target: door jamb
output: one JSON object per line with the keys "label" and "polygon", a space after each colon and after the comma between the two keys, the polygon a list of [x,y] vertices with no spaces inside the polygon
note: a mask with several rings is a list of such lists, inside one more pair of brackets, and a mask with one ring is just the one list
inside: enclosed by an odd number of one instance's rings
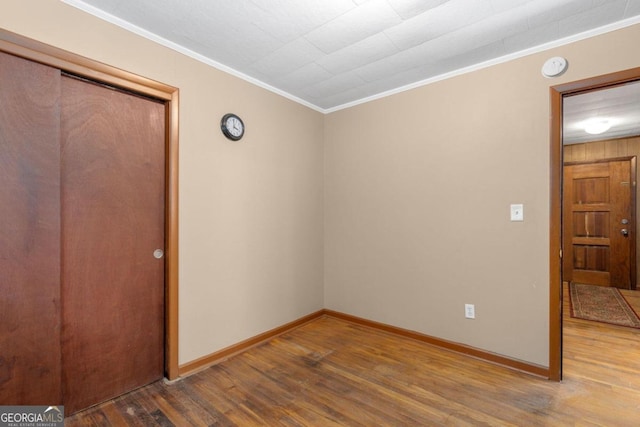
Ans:
{"label": "door jamb", "polygon": [[561,254],[562,242],[562,178],[563,174],[562,129],[562,97],[566,95],[582,92],[637,80],[640,80],[640,67],[562,84],[550,87],[550,232],[550,285],[549,328],[549,380],[560,381],[562,377],[562,266]]}
{"label": "door jamb", "polygon": [[0,28],[0,51],[4,52],[46,65],[92,80],[104,83],[164,101],[166,114],[165,146],[166,151],[165,172],[165,296],[165,375],[170,381],[179,377],[178,362],[178,134],[178,120],[179,90],[174,87],[122,70],[40,42],[5,30]]}

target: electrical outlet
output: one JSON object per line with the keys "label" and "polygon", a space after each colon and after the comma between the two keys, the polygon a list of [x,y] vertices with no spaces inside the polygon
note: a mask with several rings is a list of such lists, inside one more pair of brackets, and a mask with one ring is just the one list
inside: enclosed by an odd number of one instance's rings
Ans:
{"label": "electrical outlet", "polygon": [[475,319],[475,305],[473,304],[465,304],[465,318],[471,319]]}

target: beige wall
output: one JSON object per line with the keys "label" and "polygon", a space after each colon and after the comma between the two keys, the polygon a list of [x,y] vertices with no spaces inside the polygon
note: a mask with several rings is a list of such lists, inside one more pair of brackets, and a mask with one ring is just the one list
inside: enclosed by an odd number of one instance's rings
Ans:
{"label": "beige wall", "polygon": [[[549,86],[602,74],[640,66],[640,25],[494,66],[328,115],[325,126],[325,304],[327,308],[418,331],[541,365],[548,366],[549,248]],[[539,70],[546,59],[556,55],[567,57],[570,66],[564,76],[546,80]],[[509,204],[524,203],[524,223],[509,221]],[[476,320],[464,319],[464,303],[476,304]]]}
{"label": "beige wall", "polygon": [[[323,115],[121,29],[57,1],[45,0],[3,0],[0,6],[0,27],[46,43],[179,88],[180,92],[180,194],[179,359],[182,364],[323,308],[323,190],[322,173]],[[234,143],[224,139],[219,130],[220,117],[227,112],[239,113],[248,128],[242,142]]]}
{"label": "beige wall", "polygon": [[[415,330],[545,366],[548,358],[549,86],[640,65],[640,25],[454,78],[325,116],[60,3],[48,0],[3,0],[0,9],[0,27],[180,88],[180,363],[185,363],[324,307]],[[241,114],[247,125],[247,135],[242,143],[227,142],[218,131],[218,119],[229,110]],[[562,78],[547,80],[539,73],[543,61],[556,54],[568,57],[570,69]],[[509,223],[509,203],[525,203],[525,223]],[[464,320],[463,303],[476,303],[476,320]]]}

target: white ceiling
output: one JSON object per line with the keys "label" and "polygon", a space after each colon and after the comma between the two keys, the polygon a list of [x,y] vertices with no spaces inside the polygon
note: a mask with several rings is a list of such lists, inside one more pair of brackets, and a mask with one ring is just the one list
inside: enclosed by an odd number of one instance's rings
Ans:
{"label": "white ceiling", "polygon": [[[565,97],[563,101],[563,144],[572,144],[640,135],[640,81],[634,82]],[[601,134],[594,135],[587,133],[584,129],[584,121],[593,119],[604,120],[611,125],[610,129]]]}
{"label": "white ceiling", "polygon": [[640,22],[640,0],[224,0],[62,0],[69,4],[323,112],[332,111],[442,78],[470,67],[477,67],[566,42],[594,31],[604,31]]}

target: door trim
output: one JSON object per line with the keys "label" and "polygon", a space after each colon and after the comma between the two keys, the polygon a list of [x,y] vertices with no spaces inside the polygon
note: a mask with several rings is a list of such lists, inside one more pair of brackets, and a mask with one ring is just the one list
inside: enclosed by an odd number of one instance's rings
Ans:
{"label": "door trim", "polygon": [[562,247],[562,179],[563,173],[562,132],[562,97],[566,95],[605,87],[628,82],[640,79],[640,67],[562,84],[550,87],[550,248],[549,252],[550,271],[549,332],[549,379],[559,382],[562,378],[562,273],[560,252]]}
{"label": "door trim", "polygon": [[166,125],[165,202],[165,354],[165,376],[171,380],[179,377],[178,360],[178,135],[179,89],[78,55],[5,30],[0,28],[0,51],[8,53],[95,81],[104,83],[160,100],[165,102]]}

